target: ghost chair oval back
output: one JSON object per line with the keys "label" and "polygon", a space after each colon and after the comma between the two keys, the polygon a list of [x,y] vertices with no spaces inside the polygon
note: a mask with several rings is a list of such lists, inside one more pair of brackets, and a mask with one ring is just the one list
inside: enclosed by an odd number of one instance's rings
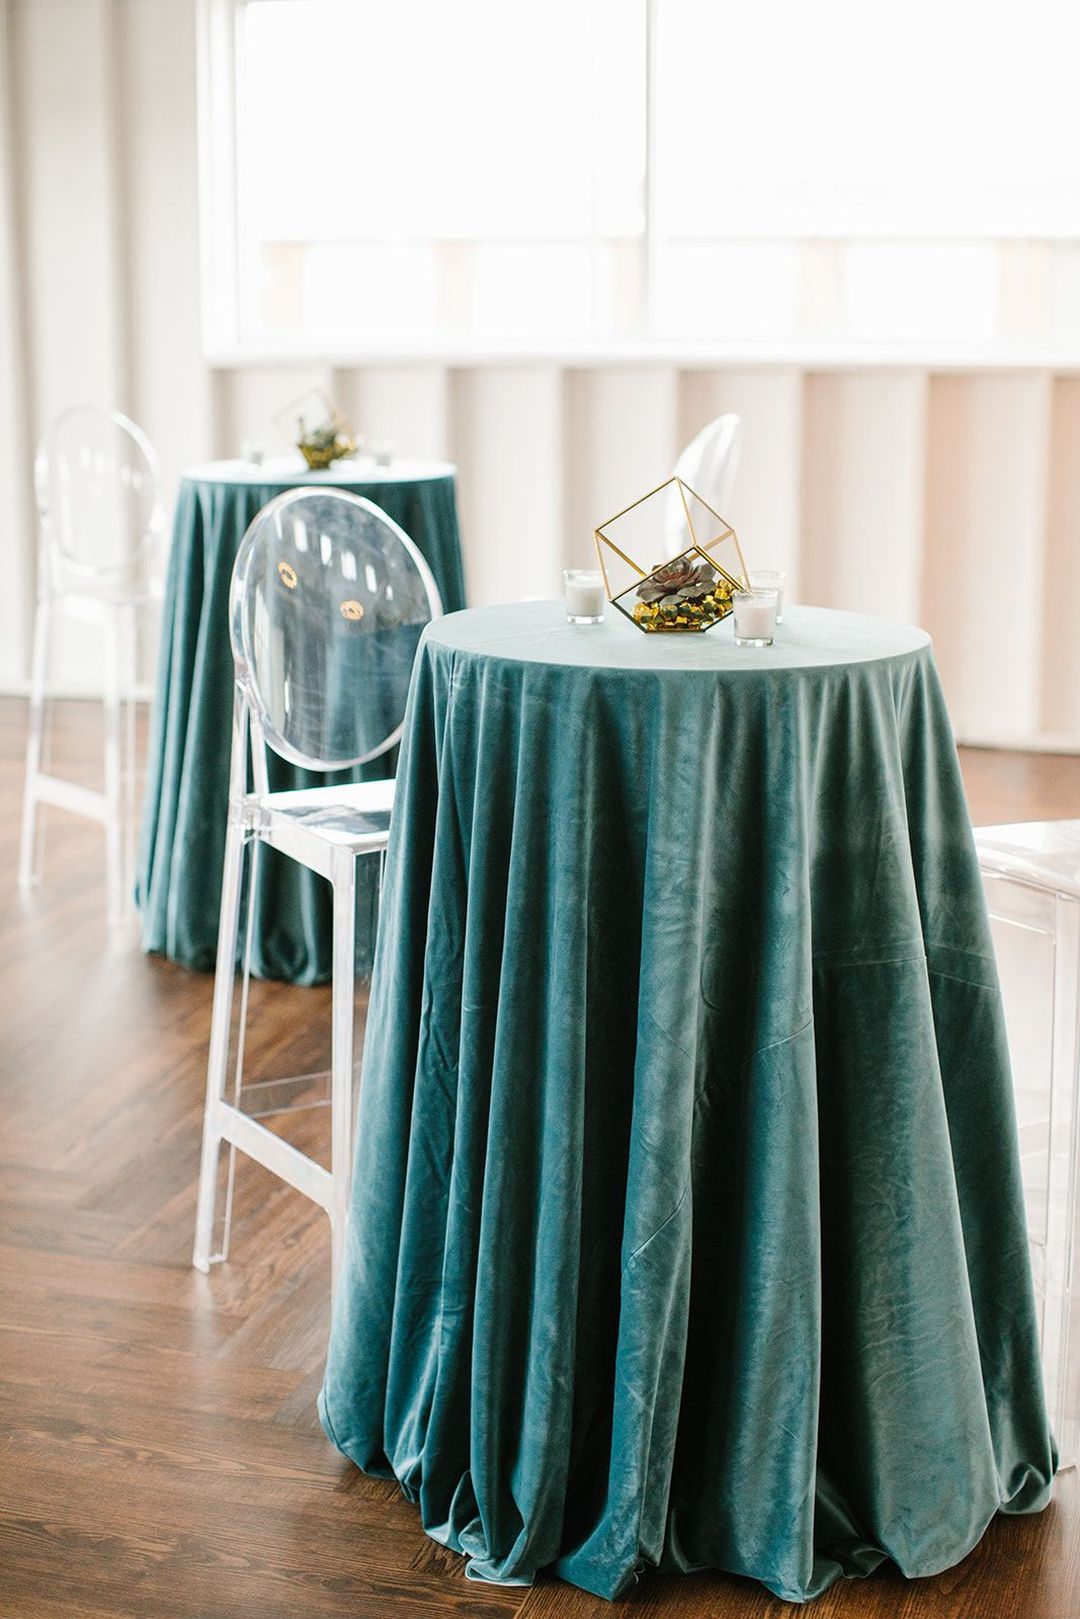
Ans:
{"label": "ghost chair oval back", "polygon": [[[135,690],[140,614],[161,596],[158,563],[165,518],[157,457],[145,433],[124,415],[89,404],[65,410],[47,429],[38,448],[34,468],[40,539],[19,876],[20,885],[27,889],[40,879],[44,853],[45,806],[59,807],[101,822],[105,831],[108,915],[114,922],[129,912],[133,882],[135,822]],[[50,771],[47,702],[49,654],[57,620],[81,620],[99,626],[103,632],[104,779],[101,793],[68,781]]]}
{"label": "ghost chair oval back", "polygon": [[[442,613],[438,592],[426,563],[405,532],[372,502],[346,491],[297,488],[271,499],[251,523],[237,554],[231,584],[230,623],[235,676],[228,815],[193,1264],[202,1270],[227,1257],[237,1148],[325,1208],[331,1222],[333,1276],[337,1274],[348,1202],[353,1106],[354,936],[359,858],[374,855],[379,874],[388,839],[394,782],[379,780],[270,792],[266,749],[308,770],[321,773],[359,766],[387,752],[400,737],[415,653],[424,627]],[[259,851],[264,844],[329,880],[333,896],[332,1011],[330,1094],[332,1150],[329,1171],[257,1121],[283,1108],[251,1102],[257,1083],[243,1096],[243,1060]],[[238,1027],[230,1100],[226,1100],[245,855],[250,852]],[[221,1154],[229,1148],[223,1205],[218,1211]],[[273,1081],[263,1089],[287,1095],[288,1082]]]}
{"label": "ghost chair oval back", "polygon": [[738,414],[725,414],[711,422],[681,451],[674,472],[716,511],[726,518],[739,464],[742,445],[742,424]]}

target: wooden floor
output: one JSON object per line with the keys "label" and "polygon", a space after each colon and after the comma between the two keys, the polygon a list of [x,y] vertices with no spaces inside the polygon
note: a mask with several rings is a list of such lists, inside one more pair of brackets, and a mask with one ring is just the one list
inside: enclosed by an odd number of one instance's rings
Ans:
{"label": "wooden floor", "polygon": [[[104,924],[100,837],[89,824],[52,816],[45,885],[28,901],[14,887],[24,705],[0,700],[0,1615],[12,1619],[159,1619],[405,1619],[442,1613],[528,1619],[766,1619],[789,1610],[752,1583],[723,1577],[645,1578],[630,1599],[611,1606],[551,1579],[528,1590],[481,1587],[464,1580],[459,1561],[422,1535],[416,1511],[387,1484],[366,1480],[326,1444],[313,1414],[326,1328],[329,1243],[322,1215],[253,1165],[240,1177],[232,1262],[205,1278],[189,1267],[211,981],[140,953],[133,930],[111,935]],[[814,1606],[815,1619],[1075,1619],[1080,1613],[1080,1504],[1075,1473],[1060,1479],[1055,1506],[1038,1519],[998,1520],[966,1564],[934,1580],[908,1583],[890,1571],[834,1589]],[[971,752],[964,761],[974,819],[986,822],[1080,813],[1080,760]],[[254,1014],[254,1060],[279,1073],[319,1067],[327,1009],[325,991],[261,986]],[[73,703],[61,712],[60,747],[83,777],[94,765],[95,710]],[[308,1130],[324,1128],[325,1114],[309,1114]]]}

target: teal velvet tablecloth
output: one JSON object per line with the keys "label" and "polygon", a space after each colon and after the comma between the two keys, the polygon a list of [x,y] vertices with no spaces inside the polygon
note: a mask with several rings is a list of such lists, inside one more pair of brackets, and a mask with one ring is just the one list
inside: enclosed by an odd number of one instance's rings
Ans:
{"label": "teal velvet tablecloth", "polygon": [[399,1480],[432,1537],[465,1555],[473,1578],[524,1584],[545,1568],[608,1598],[623,1592],[643,1568],[731,1570],[797,1602],[891,1557],[907,1575],[929,1575],[961,1560],[997,1512],[1032,1512],[1047,1504],[1055,1462],[1041,1386],[1008,1062],[994,962],[954,745],[928,642],[923,633],[834,612],[794,608],[771,650],[736,649],[729,623],[697,638],[649,637],[613,614],[600,628],[567,627],[554,603],[455,614],[425,631],[410,697],[365,1050],[352,1213],[319,1412],[329,1437],[363,1469]]}
{"label": "teal velvet tablecloth", "polygon": [[[214,966],[227,811],[233,680],[227,609],[232,566],[244,532],[261,507],[283,489],[298,486],[345,488],[372,500],[400,524],[427,558],[447,612],[463,607],[465,598],[452,466],[401,464],[363,476],[343,464],[324,475],[224,462],[193,470],[181,481],[167,578],[136,886],[144,947],[195,969]],[[253,966],[261,976],[311,983],[329,979],[331,952],[329,891],[318,877],[266,849],[261,860]],[[358,771],[314,777],[270,754],[270,787],[280,789],[391,773],[392,755]],[[358,919],[357,964],[360,972],[369,967],[374,937],[373,888],[364,890]]]}

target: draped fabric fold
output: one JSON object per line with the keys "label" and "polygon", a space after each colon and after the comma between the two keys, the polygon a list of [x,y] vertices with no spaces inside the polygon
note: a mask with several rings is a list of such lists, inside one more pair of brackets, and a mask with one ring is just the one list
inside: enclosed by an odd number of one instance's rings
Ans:
{"label": "draped fabric fold", "polygon": [[[227,810],[233,682],[228,603],[233,562],[245,531],[260,509],[290,484],[186,477],[180,485],[166,587],[136,886],[144,950],[162,953],[186,966],[207,970],[214,967]],[[260,976],[313,984],[330,977],[330,892],[316,875],[266,849],[261,856],[253,967]],[[398,522],[427,558],[447,612],[465,605],[453,475],[314,485],[347,489],[371,499]],[[269,759],[270,788],[277,790],[390,775],[395,761],[392,753],[359,770],[320,776],[305,772],[272,754]],[[373,889],[364,889],[358,921],[358,971],[369,968],[374,938]]]}
{"label": "draped fabric fold", "polygon": [[320,1409],[329,1437],[363,1469],[400,1480],[429,1534],[466,1555],[472,1577],[519,1584],[545,1568],[608,1598],[624,1592],[645,1565],[742,1573],[797,1602],[891,1557],[907,1575],[935,1573],[965,1556],[995,1513],[1045,1506],[1055,1463],[1042,1397],[1006,1046],[987,923],[952,738],[926,636],[844,614],[793,609],[781,643],[762,653],[733,648],[727,629],[661,646],[624,622],[574,632],[551,603],[453,615],[425,633],[410,696],[364,1060],[353,1209]]}

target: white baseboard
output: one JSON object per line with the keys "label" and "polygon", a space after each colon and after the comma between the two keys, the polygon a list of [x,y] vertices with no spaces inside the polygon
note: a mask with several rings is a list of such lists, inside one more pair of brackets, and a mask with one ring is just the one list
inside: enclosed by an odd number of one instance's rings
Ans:
{"label": "white baseboard", "polygon": [[1080,754],[1080,732],[1043,732],[1030,735],[959,732],[955,736],[958,746],[990,750],[1010,751],[1068,755]]}
{"label": "white baseboard", "polygon": [[[94,701],[100,703],[102,699],[102,692],[88,684],[69,684],[51,687],[48,694],[49,699]],[[19,680],[0,680],[0,697],[29,698],[29,682],[26,678]],[[149,703],[153,696],[153,685],[147,682],[139,682],[135,688],[134,695],[137,702]]]}

